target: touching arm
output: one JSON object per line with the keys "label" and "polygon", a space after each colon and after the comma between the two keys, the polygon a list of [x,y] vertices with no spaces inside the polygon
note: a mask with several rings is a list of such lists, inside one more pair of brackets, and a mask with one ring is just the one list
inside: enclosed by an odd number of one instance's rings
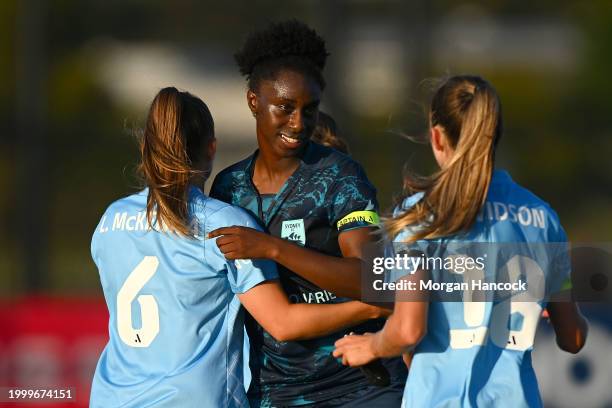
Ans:
{"label": "touching arm", "polygon": [[556,335],[556,341],[559,347],[563,350],[574,354],[579,352],[585,344],[588,330],[588,325],[586,320],[580,312],[575,302],[570,301],[564,302],[549,302],[547,306],[547,310]]}
{"label": "touching arm", "polygon": [[382,317],[382,312],[380,308],[355,301],[333,304],[291,304],[278,281],[266,281],[252,288],[246,292],[238,295],[241,302],[248,311],[261,325],[266,331],[279,341],[301,340],[320,337],[360,323],[367,320]]}
{"label": "touching arm", "polygon": [[357,299],[361,297],[361,264],[362,248],[366,243],[374,241],[371,235],[372,228],[364,227],[342,232],[339,236],[338,240],[343,257],[330,256],[311,249],[304,248],[292,242],[245,227],[227,227],[218,229],[209,233],[209,238],[219,237],[216,243],[227,259],[270,259],[284,266],[290,270],[322,288],[332,291],[339,296]]}

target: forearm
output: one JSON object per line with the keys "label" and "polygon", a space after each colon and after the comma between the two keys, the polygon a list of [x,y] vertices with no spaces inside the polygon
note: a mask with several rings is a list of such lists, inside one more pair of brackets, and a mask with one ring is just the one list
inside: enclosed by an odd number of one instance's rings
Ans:
{"label": "forearm", "polygon": [[317,285],[334,293],[339,296],[357,299],[361,298],[361,260],[357,258],[346,258],[327,255],[310,249],[304,248],[293,243],[276,237],[272,237],[270,258],[295,273]]}
{"label": "forearm", "polygon": [[[428,301],[424,300],[427,294],[423,292],[419,293],[424,299],[420,301],[404,301],[406,293],[402,292],[396,292],[396,301],[393,314],[388,318],[385,325],[381,331],[377,333],[373,343],[374,354],[379,357],[390,357],[399,355],[410,350],[419,343],[424,336],[427,330]],[[402,278],[403,280],[414,281],[422,280],[428,275],[423,271],[419,271],[414,274]]]}
{"label": "forearm", "polygon": [[288,331],[282,335],[287,340],[302,340],[320,337],[363,322],[372,319],[380,317],[376,307],[370,306],[360,302],[352,301],[333,305],[327,304],[293,304],[289,307],[289,311],[283,318]]}
{"label": "forearm", "polygon": [[582,315],[574,302],[550,302],[547,307],[552,325],[555,331],[557,343],[561,349],[573,353],[577,353],[585,344],[588,331],[588,325],[586,320]]}
{"label": "forearm", "polygon": [[392,314],[388,319],[383,329],[375,334],[375,338],[373,341],[374,354],[379,358],[385,358],[398,356],[408,351],[417,344],[415,343],[407,342],[403,334],[400,319],[396,314]]}

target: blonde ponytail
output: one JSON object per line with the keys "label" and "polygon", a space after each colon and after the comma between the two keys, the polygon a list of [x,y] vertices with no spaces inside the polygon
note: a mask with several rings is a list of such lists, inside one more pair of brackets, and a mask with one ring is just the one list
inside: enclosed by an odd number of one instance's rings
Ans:
{"label": "blonde ponytail", "polygon": [[466,231],[472,226],[486,198],[492,175],[494,160],[494,150],[501,133],[501,105],[494,88],[481,78],[473,76],[456,76],[448,79],[437,90],[432,101],[430,114],[432,127],[438,125],[443,128],[455,152],[446,167],[429,177],[407,176],[404,181],[404,192],[408,195],[423,191],[424,196],[418,203],[400,215],[385,222],[385,227],[389,236],[394,237],[407,226],[418,226],[415,234],[410,237],[409,241],[442,237]]}
{"label": "blonde ponytail", "polygon": [[188,207],[188,194],[190,179],[199,172],[192,165],[206,159],[203,154],[206,144],[214,139],[214,126],[212,117],[206,105],[198,98],[186,92],[180,92],[175,88],[169,87],[161,90],[154,99],[151,105],[141,143],[141,152],[142,158],[139,169],[149,189],[147,200],[147,218],[149,225],[168,230],[183,235],[190,235]]}

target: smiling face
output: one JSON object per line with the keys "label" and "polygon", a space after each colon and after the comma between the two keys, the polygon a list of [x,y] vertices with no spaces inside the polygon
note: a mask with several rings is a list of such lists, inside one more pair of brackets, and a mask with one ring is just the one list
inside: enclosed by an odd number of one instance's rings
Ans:
{"label": "smiling face", "polygon": [[256,93],[250,90],[247,94],[247,100],[250,108],[256,118],[257,138],[260,150],[266,155],[279,158],[299,156],[312,134],[317,122],[321,91],[320,85],[314,79],[292,70],[280,70],[274,80],[262,80]]}

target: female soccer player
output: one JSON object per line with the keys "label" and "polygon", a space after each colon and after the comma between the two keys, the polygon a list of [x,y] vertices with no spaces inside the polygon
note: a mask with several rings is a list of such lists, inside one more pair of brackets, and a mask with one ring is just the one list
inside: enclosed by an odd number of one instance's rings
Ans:
{"label": "female soccer player", "polygon": [[[552,262],[545,253],[555,252],[553,243],[566,243],[566,236],[554,211],[543,201],[514,182],[506,172],[493,169],[495,148],[502,132],[501,107],[496,91],[483,79],[473,76],[454,76],[443,82],[433,97],[430,112],[431,147],[441,170],[429,178],[406,178],[405,185],[409,196],[386,224],[387,231],[396,243],[415,242],[441,248],[452,244],[473,242],[498,244],[501,251],[504,243],[527,247],[535,253],[547,243],[553,250],[540,252],[541,258],[511,258],[520,261],[497,266],[493,272],[513,274],[518,272],[546,279],[547,283],[559,282],[560,275],[569,276],[569,264],[564,250],[554,254],[561,262]],[[537,407],[542,405],[531,361],[531,352],[537,324],[545,303],[527,299],[523,293],[521,302],[500,298],[491,302],[456,302],[396,301],[394,312],[382,330],[373,335],[349,336],[337,342],[334,355],[348,365],[358,366],[376,358],[397,355],[417,345],[404,394],[403,407]],[[587,325],[573,302],[550,303],[546,306],[556,333],[558,346],[575,354],[585,343]],[[417,271],[420,280],[437,271]]]}
{"label": "female soccer player", "polygon": [[157,94],[150,108],[141,144],[142,160],[140,166],[147,188],[140,192],[114,202],[105,212],[92,238],[92,256],[98,268],[110,315],[109,326],[110,340],[102,353],[94,376],[90,400],[92,407],[248,407],[242,377],[243,316],[240,302],[277,341],[284,341],[317,337],[372,318],[380,317],[380,309],[357,302],[329,305],[290,304],[277,279],[276,267],[271,261],[243,260],[227,261],[212,239],[205,239],[207,233],[217,228],[234,225],[258,228],[253,219],[240,209],[205,196],[201,189],[210,172],[216,144],[212,117],[206,105],[198,98],[174,88],[164,88]]}
{"label": "female soccer player", "polygon": [[[248,79],[247,104],[256,120],[256,133],[259,149],[250,157],[223,170],[216,178],[211,189],[211,196],[243,208],[256,218],[267,234],[248,228],[225,228],[212,232],[220,249],[228,259],[263,258],[278,262],[281,282],[292,301],[312,303],[335,303],[348,300],[339,297],[360,298],[361,247],[371,240],[372,227],[378,223],[376,192],[360,165],[347,156],[309,140],[317,123],[318,107],[325,84],[322,73],[327,55],[324,42],[312,29],[297,21],[287,21],[251,34],[236,57],[240,70]],[[363,332],[382,327],[382,320],[306,342],[278,342],[258,325],[246,325],[252,346],[251,365],[253,380],[248,396],[254,406],[349,406],[354,407],[399,406],[406,372],[399,358],[384,362],[391,374],[391,385],[384,387],[370,386],[361,370],[345,367],[331,355],[335,341],[350,331]]]}

